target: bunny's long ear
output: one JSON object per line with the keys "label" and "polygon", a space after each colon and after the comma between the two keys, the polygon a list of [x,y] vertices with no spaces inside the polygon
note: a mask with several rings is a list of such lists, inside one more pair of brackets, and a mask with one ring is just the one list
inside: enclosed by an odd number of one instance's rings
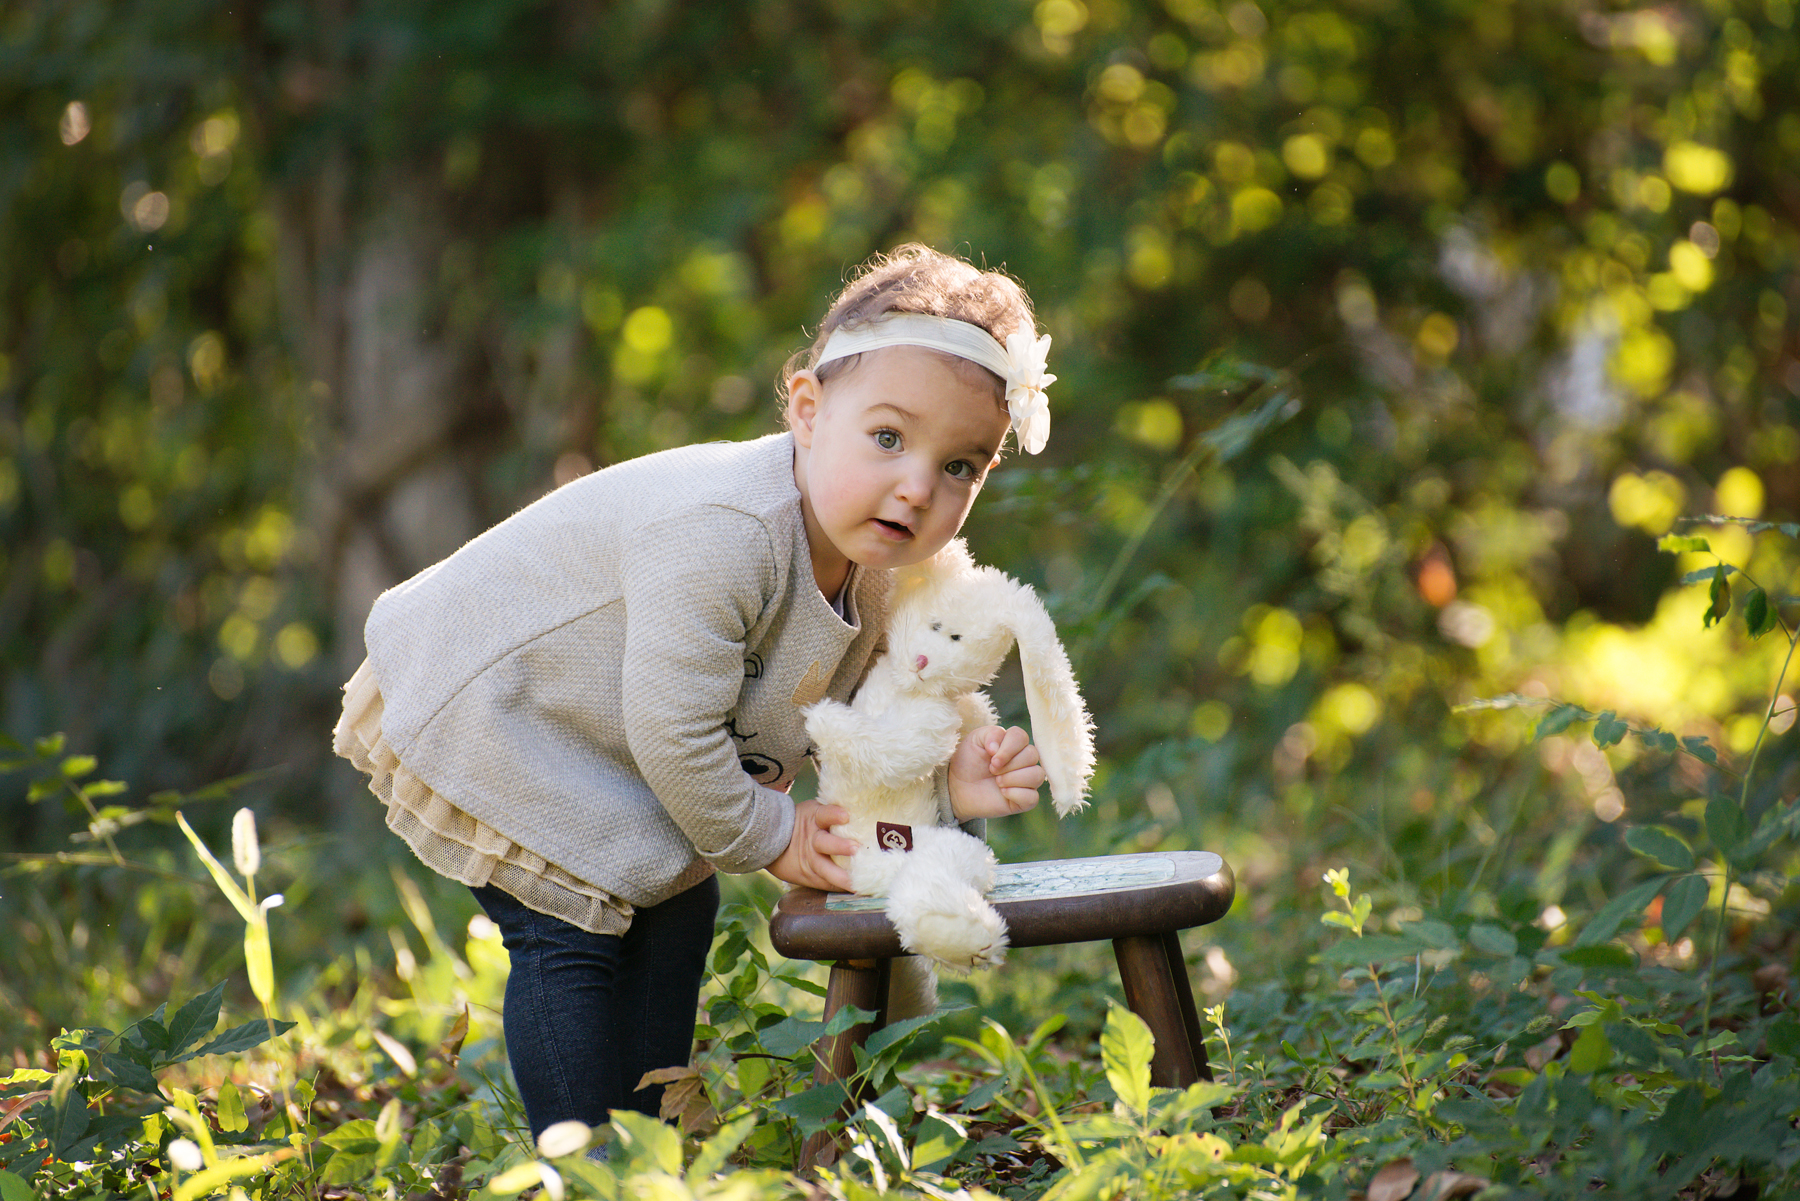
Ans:
{"label": "bunny's long ear", "polygon": [[1002,621],[1013,633],[1018,647],[1033,739],[1038,748],[1058,817],[1084,806],[1087,787],[1095,766],[1092,736],[1093,725],[1076,683],[1068,657],[1059,640],[1052,620],[1029,585],[1009,581],[1013,586]]}

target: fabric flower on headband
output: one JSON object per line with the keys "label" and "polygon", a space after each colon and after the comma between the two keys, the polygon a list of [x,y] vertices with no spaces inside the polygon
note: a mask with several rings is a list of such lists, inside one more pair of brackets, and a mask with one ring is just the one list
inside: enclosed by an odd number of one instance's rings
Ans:
{"label": "fabric flower on headband", "polygon": [[1008,335],[1006,349],[1009,366],[1007,377],[1006,401],[1012,425],[1021,448],[1033,455],[1040,453],[1047,441],[1050,424],[1050,415],[1045,388],[1058,377],[1044,371],[1052,338],[1047,334],[1035,339],[1031,332],[1021,331]]}

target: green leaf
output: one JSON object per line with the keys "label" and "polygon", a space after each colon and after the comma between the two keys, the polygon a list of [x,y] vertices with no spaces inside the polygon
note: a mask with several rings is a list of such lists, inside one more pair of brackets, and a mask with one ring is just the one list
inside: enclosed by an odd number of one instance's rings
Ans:
{"label": "green leaf", "polygon": [[1627,723],[1619,719],[1613,711],[1609,710],[1599,715],[1595,722],[1592,736],[1596,745],[1602,748],[1618,744],[1629,730]]}
{"label": "green leaf", "polygon": [[1539,740],[1560,733],[1577,721],[1588,719],[1591,715],[1584,709],[1567,703],[1558,703],[1551,708],[1539,722],[1533,740]]}
{"label": "green leaf", "polygon": [[120,1050],[100,1056],[94,1056],[101,1061],[95,1064],[96,1073],[120,1086],[151,1096],[161,1096],[159,1083],[147,1064],[137,1057],[152,1054],[143,1049],[124,1044]]}
{"label": "green leaf", "polygon": [[41,1132],[49,1138],[51,1153],[60,1158],[78,1144],[88,1129],[91,1119],[86,1097],[79,1086],[74,1069],[68,1068],[59,1073],[51,1088],[51,1097],[45,1103],[48,1107],[48,1117],[42,1123]]}
{"label": "green leaf", "polygon": [[227,1030],[211,1041],[173,1061],[178,1062],[213,1054],[233,1054],[257,1046],[294,1028],[295,1022],[274,1020],[272,1032],[269,1019],[257,1018]]}
{"label": "green leaf", "polygon": [[1717,766],[1718,758],[1716,750],[1704,736],[1698,735],[1690,735],[1681,738],[1681,745],[1692,756],[1710,765]]}
{"label": "green leaf", "polygon": [[831,1081],[822,1086],[816,1085],[782,1099],[774,1104],[775,1110],[797,1120],[803,1132],[809,1133],[821,1128],[835,1116],[848,1097],[842,1083]]}
{"label": "green leaf", "polygon": [[1150,1105],[1150,1069],[1154,1040],[1148,1027],[1138,1015],[1116,1004],[1109,1009],[1101,1037],[1102,1057],[1108,1079],[1118,1097],[1132,1112],[1141,1116],[1148,1113]]}
{"label": "green leaf", "polygon": [[59,766],[59,771],[65,779],[74,780],[91,773],[97,768],[98,762],[95,756],[89,755],[73,755],[64,759]]}
{"label": "green leaf", "polygon": [[1769,1050],[1796,1059],[1800,1059],[1800,1021],[1791,1014],[1784,1014],[1769,1027],[1766,1036]]}
{"label": "green leaf", "polygon": [[222,893],[247,923],[257,921],[261,914],[242,887],[237,884],[181,814],[177,812],[176,816],[177,824],[192,845]]}
{"label": "green leaf", "polygon": [[1688,572],[1683,575],[1680,582],[1685,585],[1691,585],[1702,581],[1715,579],[1722,568],[1728,575],[1736,569],[1728,565],[1716,565]]}
{"label": "green leaf", "polygon": [[1722,564],[1713,570],[1713,579],[1709,590],[1710,604],[1708,610],[1703,616],[1703,629],[1717,622],[1722,621],[1729,612],[1731,604],[1731,592],[1727,577],[1730,569]]}
{"label": "green leaf", "polygon": [[168,1039],[165,1045],[169,1056],[177,1056],[209,1035],[218,1021],[225,984],[221,981],[205,994],[191,999],[179,1008],[168,1024]]}
{"label": "green leaf", "polygon": [[1662,827],[1636,826],[1627,830],[1624,841],[1631,850],[1657,862],[1668,869],[1676,871],[1690,871],[1694,866],[1695,861],[1691,848],[1677,836]]}
{"label": "green leaf", "polygon": [[961,1005],[941,1006],[932,1013],[891,1023],[868,1037],[863,1046],[871,1057],[878,1056],[890,1047],[901,1043],[921,1028],[935,1023],[948,1015],[970,1007]]}
{"label": "green leaf", "polygon": [[220,1130],[235,1134],[248,1128],[248,1121],[239,1091],[233,1082],[227,1081],[219,1086],[217,1097],[217,1119]]}
{"label": "green leaf", "polygon": [[170,1035],[160,1016],[166,1009],[166,1004],[158,1008],[157,1015],[142,1019],[124,1032],[124,1038],[139,1045],[152,1053],[167,1053],[170,1049]]}
{"label": "green leaf", "polygon": [[936,1170],[956,1157],[969,1144],[966,1135],[941,1117],[934,1115],[928,1115],[920,1121],[910,1158],[913,1171]]}
{"label": "green leaf", "polygon": [[723,1170],[732,1155],[760,1122],[759,1114],[751,1113],[723,1126],[701,1145],[688,1169],[686,1177],[690,1187],[696,1188],[711,1180],[712,1176]]}
{"label": "green leaf", "polygon": [[1665,938],[1671,941],[1678,939],[1707,904],[1710,889],[1706,879],[1697,875],[1687,875],[1675,881],[1664,896],[1661,923]]}
{"label": "green leaf", "polygon": [[9,1171],[0,1169],[0,1201],[34,1201],[36,1194],[32,1187],[22,1178]]}
{"label": "green leaf", "polygon": [[1425,949],[1417,940],[1384,935],[1370,935],[1360,938],[1343,940],[1325,949],[1319,959],[1327,965],[1343,967],[1386,963],[1400,959],[1410,959]]}
{"label": "green leaf", "polygon": [[757,1037],[763,1048],[770,1053],[784,1058],[791,1058],[826,1034],[825,1022],[795,1017],[789,1017],[758,1032]]}
{"label": "green leaf", "polygon": [[62,753],[66,741],[64,733],[59,732],[47,736],[43,736],[34,740],[35,749],[40,758],[47,759],[53,758]]}
{"label": "green leaf", "polygon": [[354,1119],[344,1123],[318,1140],[328,1147],[353,1154],[373,1154],[380,1146],[373,1121],[368,1119]]}
{"label": "green leaf", "polygon": [[1517,953],[1517,938],[1509,931],[1496,925],[1485,923],[1477,923],[1470,928],[1468,939],[1471,946],[1485,953],[1509,957]]}
{"label": "green leaf", "polygon": [[1638,731],[1637,735],[1641,742],[1653,749],[1673,754],[1679,751],[1680,745],[1673,733],[1653,727]]}
{"label": "green leaf", "polygon": [[1758,586],[1747,596],[1744,605],[1744,615],[1747,631],[1753,639],[1760,637],[1774,628],[1778,623],[1776,611],[1769,602],[1766,592]]}
{"label": "green leaf", "polygon": [[1594,969],[1633,969],[1637,963],[1636,957],[1626,948],[1609,942],[1588,946],[1574,946],[1562,949],[1557,955],[1563,963],[1579,968]]}
{"label": "green leaf", "polygon": [[1701,537],[1669,534],[1661,537],[1657,544],[1657,549],[1662,552],[1675,554],[1688,553],[1710,553],[1710,546],[1707,539]]}
{"label": "green leaf", "polygon": [[1575,947],[1586,947],[1608,942],[1629,919],[1639,917],[1669,877],[1657,876],[1643,882],[1612,899],[1593,916],[1573,942]]}
{"label": "green leaf", "polygon": [[1415,921],[1402,922],[1399,927],[1403,936],[1416,939],[1426,947],[1441,950],[1455,950],[1460,948],[1461,942],[1453,928],[1441,920],[1428,918]]}
{"label": "green leaf", "polygon": [[1729,858],[1745,840],[1748,834],[1747,821],[1741,807],[1729,797],[1719,795],[1709,799],[1705,811],[1705,826],[1709,837],[1718,851]]}
{"label": "green leaf", "polygon": [[1613,1050],[1602,1023],[1594,1023],[1583,1030],[1571,1049],[1568,1064],[1570,1071],[1583,1074],[1595,1072],[1605,1067],[1612,1060]]}

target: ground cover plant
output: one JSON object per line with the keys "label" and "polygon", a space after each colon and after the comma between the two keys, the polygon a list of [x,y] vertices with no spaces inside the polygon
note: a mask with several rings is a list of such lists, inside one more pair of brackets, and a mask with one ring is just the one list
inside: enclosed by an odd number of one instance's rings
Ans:
{"label": "ground cover plant", "polygon": [[[15,863],[10,879],[41,886],[83,872],[157,879],[142,895],[181,892],[222,942],[234,912],[243,941],[216,985],[114,1030],[79,1026],[17,1053],[0,1095],[0,1186],[7,1197],[425,1195],[920,1197],[1584,1196],[1597,1188],[1636,1197],[1780,1195],[1800,1180],[1800,1025],[1790,1005],[1791,937],[1778,921],[1797,808],[1768,785],[1767,730],[1789,710],[1785,674],[1772,681],[1759,737],[1739,767],[1708,742],[1545,698],[1508,695],[1472,703],[1468,718],[1530,723],[1537,748],[1579,729],[1595,749],[1636,748],[1633,821],[1577,848],[1568,867],[1592,902],[1542,905],[1543,842],[1559,817],[1527,803],[1533,781],[1507,783],[1490,810],[1494,836],[1473,863],[1451,866],[1452,842],[1391,840],[1381,861],[1296,872],[1272,903],[1263,881],[1212,936],[1222,955],[1244,975],[1204,1010],[1215,1080],[1177,1091],[1149,1087],[1150,1033],[1114,1000],[1095,964],[1019,962],[957,990],[944,1014],[899,1024],[871,1039],[849,1088],[868,1100],[845,1115],[846,1088],[812,1086],[809,1045],[863,1015],[850,1009],[824,1024],[817,967],[780,961],[766,947],[767,897],[748,892],[724,914],[692,1067],[671,1072],[665,1123],[628,1115],[600,1131],[557,1129],[530,1146],[506,1081],[494,1023],[505,963],[492,928],[474,917],[459,947],[443,936],[419,887],[396,873],[392,904],[405,915],[379,968],[365,946],[278,992],[273,967],[283,910],[256,896],[263,855],[248,809],[233,821],[230,869],[178,813],[191,853],[188,872],[109,855],[71,865],[46,856]],[[1797,637],[1759,573],[1718,559],[1687,571],[1698,636],[1779,641],[1784,674]],[[49,738],[14,757],[40,798],[121,793],[88,782],[95,765]],[[794,1171],[801,1141],[828,1128],[843,1146],[837,1164],[805,1176]],[[137,825],[184,798],[161,797],[141,808],[89,809],[90,832]],[[64,944],[41,967],[96,977],[119,949],[81,965]],[[1687,760],[1705,767],[1701,796],[1655,790],[1685,775]],[[1252,948],[1297,940],[1299,953],[1254,971]],[[1713,556],[1709,540],[1685,533],[1664,543],[1687,560]],[[227,988],[251,1009],[216,1032]],[[1785,541],[1795,529],[1743,522],[1750,533]]]}

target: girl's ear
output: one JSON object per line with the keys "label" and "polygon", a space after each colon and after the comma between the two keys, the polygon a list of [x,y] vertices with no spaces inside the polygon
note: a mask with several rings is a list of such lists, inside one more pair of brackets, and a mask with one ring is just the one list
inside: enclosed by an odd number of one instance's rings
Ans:
{"label": "girl's ear", "polygon": [[788,380],[787,420],[798,445],[810,449],[816,420],[823,401],[823,385],[811,370],[795,372]]}

